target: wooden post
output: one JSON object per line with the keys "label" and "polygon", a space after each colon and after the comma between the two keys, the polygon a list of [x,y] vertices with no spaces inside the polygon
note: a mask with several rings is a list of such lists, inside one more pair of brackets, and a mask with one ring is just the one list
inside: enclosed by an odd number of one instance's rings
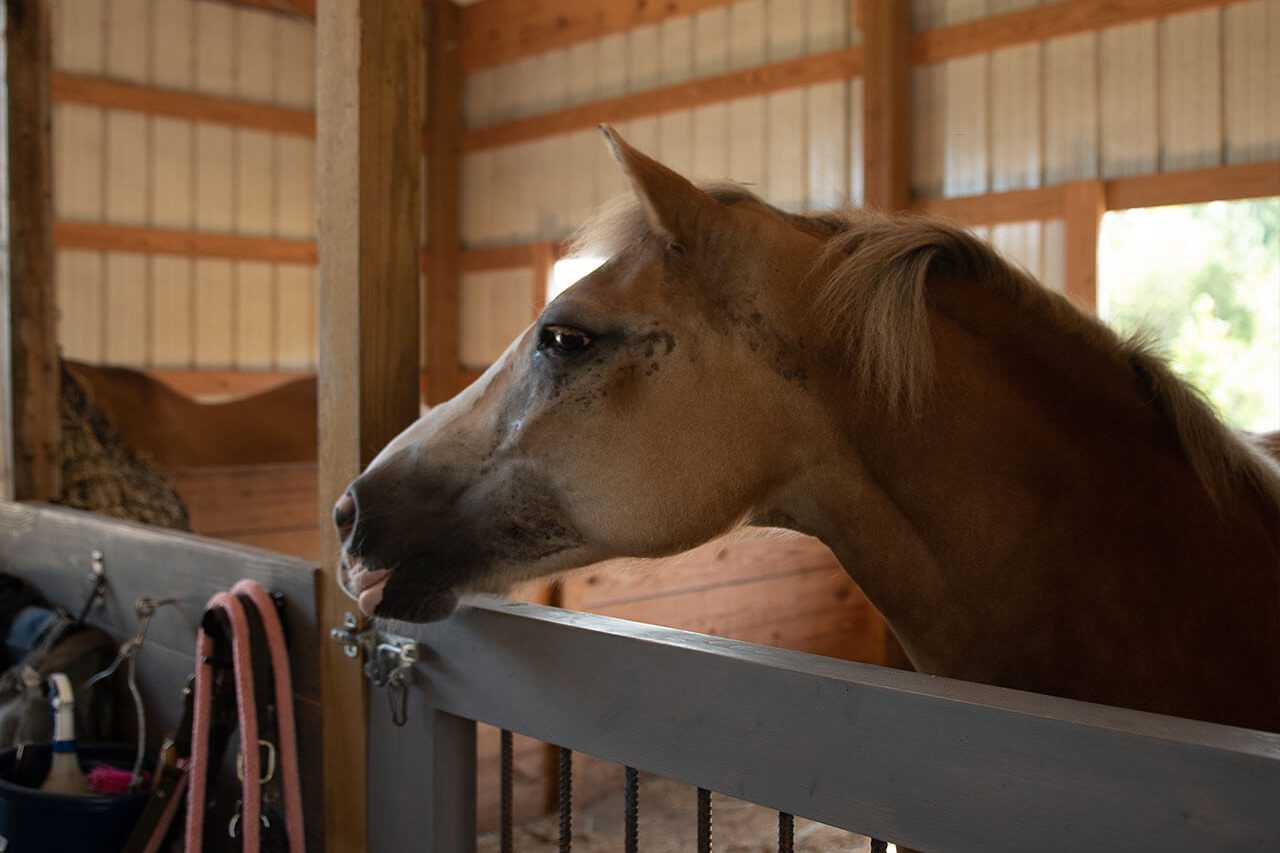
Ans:
{"label": "wooden post", "polygon": [[458,390],[460,317],[459,312],[460,188],[460,143],[461,133],[460,8],[448,0],[429,0],[428,62],[427,87],[429,196],[427,211],[427,237],[429,252],[426,292],[427,364],[427,391],[429,403],[436,404],[449,398]]}
{"label": "wooden post", "polygon": [[1097,248],[1101,219],[1106,209],[1106,195],[1103,181],[1087,180],[1068,183],[1065,189],[1065,209],[1066,279],[1065,284],[1066,294],[1080,306],[1096,312],[1097,300]]}
{"label": "wooden post", "polygon": [[335,584],[339,547],[330,519],[331,504],[375,454],[418,415],[422,20],[421,0],[321,0],[318,6],[318,192],[320,271],[319,475],[324,573],[318,592],[325,771],[326,848],[335,851],[366,849],[367,710],[361,668],[324,636],[352,606]]}
{"label": "wooden post", "polygon": [[857,0],[857,11],[862,16],[864,37],[864,181],[866,206],[887,210],[904,210],[910,202],[911,141],[910,136],[910,4],[896,0]]}
{"label": "wooden post", "polygon": [[59,376],[57,357],[53,232],[51,125],[51,10],[47,0],[7,0],[4,9],[4,136],[0,222],[0,286],[3,290],[0,357],[6,391],[0,427],[6,437],[0,462],[3,497],[51,502],[60,495],[60,425],[58,408]]}

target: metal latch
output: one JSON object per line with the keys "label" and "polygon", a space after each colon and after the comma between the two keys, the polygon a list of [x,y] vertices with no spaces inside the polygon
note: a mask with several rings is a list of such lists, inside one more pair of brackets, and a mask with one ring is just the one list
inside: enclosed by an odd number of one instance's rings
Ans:
{"label": "metal latch", "polygon": [[378,688],[387,688],[393,723],[398,726],[404,726],[406,716],[408,687],[412,679],[413,666],[419,661],[417,642],[411,639],[379,631],[372,623],[362,628],[359,619],[355,614],[349,612],[344,615],[343,626],[331,629],[330,636],[332,641],[342,646],[346,656],[354,659],[363,656],[363,673]]}

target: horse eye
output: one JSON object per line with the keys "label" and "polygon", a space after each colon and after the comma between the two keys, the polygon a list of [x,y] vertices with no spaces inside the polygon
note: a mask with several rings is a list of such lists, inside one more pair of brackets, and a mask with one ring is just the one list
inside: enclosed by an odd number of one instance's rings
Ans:
{"label": "horse eye", "polygon": [[540,333],[538,349],[550,351],[554,355],[563,356],[572,355],[586,349],[593,339],[584,331],[571,327],[559,325],[551,325],[543,328]]}
{"label": "horse eye", "polygon": [[672,254],[678,257],[682,257],[686,255],[686,250],[684,246],[677,242],[669,242],[666,249]]}

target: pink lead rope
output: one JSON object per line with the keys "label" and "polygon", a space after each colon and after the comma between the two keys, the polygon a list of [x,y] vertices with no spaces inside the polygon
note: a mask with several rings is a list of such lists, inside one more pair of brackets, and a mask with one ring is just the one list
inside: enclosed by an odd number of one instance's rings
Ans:
{"label": "pink lead rope", "polygon": [[[208,610],[221,609],[226,615],[230,629],[243,769],[243,811],[240,822],[244,850],[256,851],[260,848],[261,812],[261,774],[257,712],[254,700],[249,628],[240,595],[248,597],[257,608],[266,634],[273,672],[279,736],[278,761],[281,770],[286,829],[290,850],[303,853],[305,846],[290,672],[283,632],[272,600],[259,584],[248,580],[238,582],[230,593],[217,593],[207,603]],[[197,638],[191,762],[185,848],[188,853],[198,853],[202,850],[213,697],[213,639],[201,628]]]}

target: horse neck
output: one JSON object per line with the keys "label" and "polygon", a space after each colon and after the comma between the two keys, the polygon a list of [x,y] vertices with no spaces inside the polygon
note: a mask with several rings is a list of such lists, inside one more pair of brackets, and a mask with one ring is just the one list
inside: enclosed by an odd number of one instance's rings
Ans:
{"label": "horse neck", "polygon": [[[938,372],[926,412],[908,424],[892,421],[867,400],[844,405],[859,471],[843,472],[856,489],[827,485],[852,510],[821,533],[893,626],[913,660],[926,671],[1065,694],[1073,690],[1036,681],[1005,641],[1023,637],[1029,655],[1038,643],[1057,650],[1103,609],[1161,607],[1152,589],[1170,597],[1168,611],[1182,617],[1208,585],[1203,568],[1242,565],[1239,582],[1267,601],[1260,618],[1271,621],[1277,598],[1275,509],[1246,488],[1227,514],[1214,505],[1140,379],[1100,352],[995,294],[952,282],[930,282],[930,319]],[[1134,704],[1112,695],[1082,697]],[[1219,571],[1214,583],[1233,583]]]}

